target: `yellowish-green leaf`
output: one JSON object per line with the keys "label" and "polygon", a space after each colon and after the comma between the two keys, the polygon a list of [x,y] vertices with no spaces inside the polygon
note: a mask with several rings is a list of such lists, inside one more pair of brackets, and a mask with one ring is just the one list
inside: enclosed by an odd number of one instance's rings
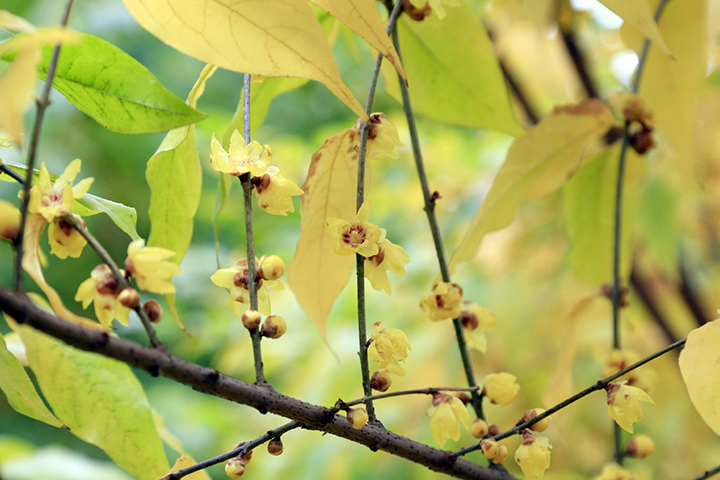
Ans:
{"label": "yellowish-green leaf", "polygon": [[690,397],[694,406],[705,422],[716,434],[720,435],[720,393],[720,322],[716,320],[694,330],[688,335],[686,344],[679,357],[679,366]]}
{"label": "yellowish-green leaf", "polygon": [[20,362],[7,348],[4,338],[0,334],[0,387],[12,408],[22,414],[55,427],[62,427],[63,425],[48,409],[36,390]]}
{"label": "yellowish-green leaf", "polygon": [[334,246],[337,240],[326,229],[327,218],[333,217],[351,220],[356,216],[356,199],[359,133],[356,128],[349,128],[329,137],[321,148],[313,155],[306,180],[301,187],[305,193],[301,198],[301,232],[294,258],[288,266],[288,283],[301,307],[319,330],[323,338],[327,343],[326,324],[328,315],[337,297],[349,281],[355,261],[355,255],[342,256],[335,253]]}
{"label": "yellowish-green leaf", "polygon": [[638,206],[638,225],[642,228],[644,240],[655,262],[668,274],[674,273],[677,269],[678,261],[679,233],[679,224],[677,212],[677,201],[671,188],[662,178],[654,178],[644,184]]}
{"label": "yellowish-green leaf", "polygon": [[335,17],[361,37],[371,46],[385,57],[395,68],[404,79],[405,75],[402,64],[383,23],[378,10],[378,3],[374,0],[309,0]]}
{"label": "yellowish-green leaf", "polygon": [[164,419],[155,409],[151,409],[156,429],[163,443],[176,452],[181,455],[185,452],[181,441],[168,430]]}
{"label": "yellowish-green leaf", "polygon": [[19,331],[27,350],[28,360],[45,397],[59,419],[67,425],[76,436],[104,450],[113,461],[140,480],[156,480],[164,475],[169,468],[150,408],[141,385],[128,366],[120,362],[98,355],[77,350],[53,339],[27,326],[20,326]]}
{"label": "yellowish-green leaf", "polygon": [[624,20],[624,25],[637,29],[658,46],[663,53],[667,55],[671,55],[658,26],[654,19],[654,15],[648,0],[600,0],[600,2]]}
{"label": "yellowish-green leaf", "polygon": [[[525,130],[514,116],[505,82],[491,42],[482,23],[465,3],[461,2],[460,6],[447,9],[447,14],[443,20],[432,14],[419,23],[402,16],[398,23],[401,55],[407,76],[409,92],[415,111],[430,118],[454,124],[502,132],[515,136],[519,135]],[[397,74],[386,66],[383,72],[388,93],[400,102],[401,97]]]}
{"label": "yellowish-green leaf", "polygon": [[235,71],[270,77],[300,77],[319,81],[325,85],[358,115],[367,119],[362,107],[356,98],[342,80],[324,32],[306,0],[248,0],[241,2],[230,0],[175,0],[171,3],[164,0],[124,0],[126,7],[142,26],[164,42],[182,52],[202,61]]}
{"label": "yellowish-green leaf", "polygon": [[[193,458],[185,454],[181,454],[181,457],[177,459],[171,470],[167,473],[178,471],[187,468],[196,464]],[[209,476],[205,470],[200,470],[183,478],[190,480],[211,480]]]}
{"label": "yellowish-green leaf", "polygon": [[564,184],[588,154],[589,150],[595,147],[599,138],[604,135],[612,124],[613,118],[608,108],[598,100],[591,100],[575,106],[557,108],[532,129],[516,139],[510,148],[504,162],[462,242],[453,254],[450,263],[451,269],[458,263],[469,260],[475,256],[485,235],[509,225],[520,207],[526,201],[542,197],[556,190]]}
{"label": "yellowish-green leaf", "polygon": [[[599,286],[612,280],[615,213],[615,204],[619,158],[619,146],[602,153],[584,165],[570,180],[564,188],[562,198],[566,227],[572,247],[569,256],[569,262],[575,274],[589,285]],[[632,243],[636,221],[636,214],[640,185],[645,172],[645,160],[634,153],[628,152],[625,169],[625,182],[622,217],[621,277],[627,278],[632,264]]]}

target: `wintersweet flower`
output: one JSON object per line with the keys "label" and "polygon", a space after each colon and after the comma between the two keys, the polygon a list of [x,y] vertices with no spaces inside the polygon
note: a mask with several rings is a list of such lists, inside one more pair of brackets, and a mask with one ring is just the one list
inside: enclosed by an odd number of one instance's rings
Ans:
{"label": "wintersweet flower", "polygon": [[252,176],[260,176],[264,175],[272,157],[272,152],[268,145],[263,146],[254,140],[247,145],[241,135],[236,128],[231,137],[229,152],[227,152],[213,134],[211,145],[211,165],[214,170],[234,176],[239,176],[249,172]]}
{"label": "wintersweet flower", "polygon": [[520,447],[516,450],[515,457],[516,462],[521,468],[525,476],[529,478],[538,477],[543,477],[546,469],[550,466],[551,456],[550,450],[552,447],[549,439],[545,437],[536,436],[525,431],[523,435],[523,441]]}
{"label": "wintersweet flower", "polygon": [[[229,289],[230,293],[230,297],[229,304],[232,311],[235,315],[242,318],[243,314],[250,309],[250,297],[248,285],[249,281],[249,272],[247,259],[243,258],[235,262],[231,267],[217,270],[212,276],[211,281],[217,286]],[[258,300],[258,311],[264,315],[271,315],[271,308],[269,290],[281,290],[284,288],[282,284],[279,280],[266,280],[262,278],[258,280],[258,288],[257,292]],[[258,261],[256,258],[256,271],[258,271]]]}
{"label": "wintersweet flower", "polygon": [[[62,259],[69,257],[78,258],[81,254],[83,249],[87,242],[85,238],[80,233],[61,218],[57,218],[49,225],[48,232],[48,240],[51,247],[51,253]],[[81,225],[85,226],[84,220],[77,215],[71,214],[74,215]]]}
{"label": "wintersweet flower", "polygon": [[254,194],[258,201],[259,207],[271,214],[287,216],[287,212],[295,212],[292,197],[301,195],[304,193],[302,189],[292,181],[280,175],[278,167],[274,165],[267,166],[267,172],[261,176],[253,178],[253,183],[255,186]]}
{"label": "wintersweet flower", "polygon": [[154,293],[163,294],[174,293],[176,289],[169,278],[183,272],[178,265],[167,260],[175,255],[174,251],[158,247],[147,247],[143,239],[132,241],[128,248],[128,256],[125,261],[125,268],[136,280],[139,289]]}
{"label": "wintersweet flower", "polygon": [[615,463],[610,463],[605,465],[600,475],[595,477],[594,480],[634,480],[635,477],[627,470],[621,467]]}
{"label": "wintersweet flower", "polygon": [[422,297],[420,303],[421,309],[429,314],[432,321],[438,321],[456,318],[462,313],[462,300],[463,290],[458,284],[452,283],[440,282],[433,286],[432,292]]}
{"label": "wintersweet flower", "polygon": [[398,245],[394,244],[385,238],[386,234],[385,229],[381,229],[382,234],[380,239],[377,243],[378,247],[378,253],[365,259],[364,275],[370,282],[372,287],[376,290],[384,290],[388,295],[392,295],[392,289],[388,278],[387,271],[389,270],[399,276],[406,274],[404,266],[409,263],[410,259],[406,251]]}
{"label": "wintersweet flower", "polygon": [[455,441],[459,439],[460,433],[458,422],[459,420],[469,431],[469,414],[466,407],[461,400],[456,397],[447,394],[435,393],[433,396],[433,406],[428,409],[427,414],[430,418],[430,428],[433,439],[441,448],[449,437]]}
{"label": "wintersweet flower", "polygon": [[124,306],[119,302],[118,297],[122,290],[117,280],[108,266],[103,264],[94,268],[91,273],[91,277],[81,283],[74,298],[77,301],[82,302],[84,310],[93,302],[96,316],[101,325],[109,328],[114,318],[124,325],[128,325],[128,318],[130,309]]}
{"label": "wintersweet flower", "polygon": [[62,174],[52,183],[47,169],[43,161],[37,184],[30,189],[29,213],[39,213],[48,223],[69,212],[73,200],[80,198],[88,191],[93,181],[93,177],[84,179],[73,186],[73,182],[81,167],[81,160],[77,159],[69,164]]}
{"label": "wintersweet flower", "polygon": [[446,15],[445,5],[453,7],[461,6],[459,0],[428,0],[409,0],[417,8],[423,8],[429,3],[431,8],[437,15],[442,20]]}
{"label": "wintersweet flower", "polygon": [[511,403],[516,397],[521,387],[515,382],[517,378],[513,375],[503,372],[504,373],[490,374],[484,378],[483,387],[483,393],[493,403],[505,406]]}
{"label": "wintersweet flower", "polygon": [[[632,350],[627,350],[613,349],[603,362],[603,377],[608,377],[639,361],[641,357],[638,353]],[[626,380],[629,385],[637,386],[639,378],[639,369],[635,369],[620,377],[620,380]]]}
{"label": "wintersweet flower", "polygon": [[368,349],[368,357],[373,361],[379,362],[379,367],[399,376],[404,377],[405,373],[404,368],[398,363],[407,359],[407,350],[412,350],[406,335],[403,331],[395,328],[386,329],[384,322],[376,322],[373,326],[373,332]]}
{"label": "wintersweet flower", "polygon": [[378,254],[379,248],[377,243],[380,239],[382,235],[381,229],[376,225],[369,222],[370,200],[363,203],[354,220],[350,222],[340,219],[332,217],[327,219],[327,228],[329,233],[338,239],[335,245],[335,252],[340,255],[349,255],[357,253],[367,258]]}
{"label": "wintersweet flower", "polygon": [[480,306],[476,302],[464,301],[462,304],[462,312],[458,318],[462,326],[466,343],[469,348],[474,348],[485,354],[487,347],[487,340],[484,332],[493,329],[496,324],[496,318],[493,312]]}
{"label": "wintersweet flower", "polygon": [[21,219],[20,211],[18,209],[8,202],[0,200],[0,238],[9,241],[14,241],[19,231]]}
{"label": "wintersweet flower", "polygon": [[[388,157],[393,159],[398,158],[397,148],[404,146],[399,137],[397,129],[386,117],[383,113],[372,113],[370,117],[366,158],[369,160],[382,160]],[[358,120],[358,127],[362,120]]]}
{"label": "wintersweet flower", "polygon": [[638,422],[644,418],[641,408],[638,402],[641,401],[655,404],[649,395],[640,388],[630,386],[625,384],[625,381],[615,383],[611,383],[606,386],[607,393],[608,413],[616,422],[619,426],[630,433],[633,433],[633,423]]}

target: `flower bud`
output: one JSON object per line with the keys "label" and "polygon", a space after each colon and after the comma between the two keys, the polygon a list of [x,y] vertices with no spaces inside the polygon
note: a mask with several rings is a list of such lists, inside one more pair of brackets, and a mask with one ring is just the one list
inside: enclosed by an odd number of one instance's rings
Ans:
{"label": "flower bud", "polygon": [[118,302],[123,306],[127,308],[134,309],[139,306],[140,300],[139,294],[136,289],[130,288],[126,288],[121,291],[118,297]]}
{"label": "flower bud", "polygon": [[259,335],[274,339],[280,338],[287,330],[287,325],[285,320],[282,316],[276,315],[271,315],[266,318],[264,322],[261,330]]}
{"label": "flower bud", "polygon": [[270,441],[267,448],[269,453],[274,456],[277,456],[283,453],[284,447],[281,438],[278,437],[271,440]]}
{"label": "flower bud", "polygon": [[490,424],[489,427],[488,431],[488,435],[493,436],[499,435],[500,433],[500,429],[498,425],[496,424]]}
{"label": "flower bud", "polygon": [[505,406],[512,402],[516,397],[521,387],[515,383],[516,377],[508,373],[499,373],[497,374],[490,374],[485,377],[483,392],[493,404],[499,404]]}
{"label": "flower bud", "polygon": [[241,458],[235,457],[227,461],[225,467],[225,471],[228,477],[233,478],[237,478],[243,475],[245,471],[245,461]]}
{"label": "flower bud", "polygon": [[0,238],[10,241],[14,241],[16,238],[19,232],[21,220],[20,211],[8,202],[0,201]]}
{"label": "flower bud", "polygon": [[641,434],[632,436],[626,448],[626,454],[631,457],[642,459],[652,454],[655,448],[654,441],[649,436]]}
{"label": "flower bud", "polygon": [[484,438],[487,434],[489,430],[489,427],[486,421],[478,417],[472,424],[470,430],[472,435],[477,438]]}
{"label": "flower bud", "polygon": [[392,383],[392,378],[390,373],[388,370],[382,369],[383,370],[375,371],[373,374],[370,381],[370,385],[372,389],[380,392],[384,392],[388,390]]}
{"label": "flower bud", "polygon": [[486,439],[481,441],[481,450],[484,456],[490,460],[492,460],[497,457],[500,451],[500,445],[494,440],[490,439]]}
{"label": "flower bud", "polygon": [[143,310],[148,317],[149,321],[153,323],[159,323],[162,318],[163,312],[162,308],[158,302],[154,300],[147,300],[143,305]]}
{"label": "flower bud", "polygon": [[93,270],[93,272],[97,272],[99,277],[96,282],[96,289],[99,294],[108,295],[114,295],[119,286],[119,282],[105,264],[97,265]]}
{"label": "flower bud", "polygon": [[242,314],[242,319],[243,325],[249,330],[254,330],[260,325],[261,321],[261,317],[258,311],[254,310],[248,310]]}
{"label": "flower bud", "polygon": [[281,258],[275,255],[271,255],[269,256],[264,256],[260,259],[259,272],[261,277],[266,280],[277,280],[285,273],[285,263]]}
{"label": "flower bud", "polygon": [[247,464],[251,461],[253,454],[253,450],[251,449],[252,450],[248,450],[242,454],[243,461]]}
{"label": "flower bud", "polygon": [[499,464],[504,462],[507,458],[508,454],[508,450],[506,446],[502,444],[499,444],[499,450],[497,455],[494,459],[490,460],[495,464]]}
{"label": "flower bud", "polygon": [[356,429],[360,429],[367,423],[368,419],[368,415],[364,405],[363,405],[348,409],[347,414],[347,419],[351,426]]}
{"label": "flower bud", "polygon": [[[540,414],[544,413],[546,409],[539,408],[535,408],[537,409],[527,410],[520,421],[523,423],[526,421],[531,420],[538,416]],[[530,426],[529,428],[534,431],[539,432],[544,432],[548,428],[549,424],[549,416]]]}

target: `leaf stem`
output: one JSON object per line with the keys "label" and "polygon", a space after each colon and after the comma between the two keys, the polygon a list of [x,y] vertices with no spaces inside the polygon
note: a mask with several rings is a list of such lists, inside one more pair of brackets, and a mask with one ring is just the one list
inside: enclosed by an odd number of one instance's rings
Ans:
{"label": "leaf stem", "polygon": [[[601,380],[552,407],[548,409],[534,418],[518,425],[504,432],[490,438],[497,441],[507,438],[513,435],[518,434],[532,425],[544,419],[557,412],[578,400],[594,392],[605,388],[605,386],[629,372],[634,370],[659,357],[670,351],[683,346],[686,342],[688,338],[685,338],[665,347],[658,351],[621,370],[616,373]],[[453,453],[453,457],[458,457],[477,450],[481,448],[479,441],[477,444],[464,448]]]}
{"label": "leaf stem", "polygon": [[269,431],[253,440],[242,444],[236,448],[230,451],[220,455],[195,464],[189,467],[168,474],[159,480],[177,480],[191,474],[231,459],[247,452],[291,430],[298,428],[302,426],[298,421],[291,421],[281,426]]}
{"label": "leaf stem", "polygon": [[[50,104],[50,93],[55,72],[59,58],[61,43],[59,42],[54,46],[45,81],[41,94],[36,103],[36,113],[27,159],[27,168],[28,174],[25,179],[21,205],[21,221],[19,230],[14,243],[15,253],[14,278],[14,287],[16,291],[22,291],[22,261],[24,253],[23,248],[24,231],[27,220],[31,183],[37,155],[37,151],[41,133],[41,128],[45,112]],[[67,25],[73,0],[67,0],[60,24],[64,29]]]}
{"label": "leaf stem", "polygon": [[[403,102],[403,107],[407,120],[411,139],[413,155],[424,199],[424,210],[427,215],[442,278],[444,282],[451,282],[450,275],[443,245],[442,237],[435,213],[435,204],[437,193],[431,194],[424,165],[417,127],[407,87],[403,79],[399,77],[400,86]],[[458,318],[454,318],[453,323],[463,366],[469,387],[477,386],[462,327]],[[477,390],[471,390],[472,404],[478,418],[484,418],[482,399]],[[393,29],[392,34],[393,43],[400,58],[401,54],[397,29]]]}

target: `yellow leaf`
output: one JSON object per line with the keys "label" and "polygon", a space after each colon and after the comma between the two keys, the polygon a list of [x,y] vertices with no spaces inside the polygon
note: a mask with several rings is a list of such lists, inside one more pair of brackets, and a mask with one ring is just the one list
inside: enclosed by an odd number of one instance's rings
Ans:
{"label": "yellow leaf", "polygon": [[679,357],[679,366],[690,397],[694,406],[705,422],[716,434],[720,435],[720,411],[718,407],[720,403],[720,322],[716,320],[694,330],[688,335],[686,344]]}
{"label": "yellow leaf", "polygon": [[36,283],[46,296],[55,314],[64,319],[83,326],[97,330],[110,331],[99,324],[88,319],[74,314],[65,307],[60,297],[57,293],[46,281],[43,274],[40,261],[39,246],[40,238],[45,225],[45,221],[43,217],[38,214],[32,214],[27,216],[27,221],[23,241],[23,248],[24,252],[22,264],[23,268]]}
{"label": "yellow leaf", "polygon": [[331,14],[361,37],[376,50],[382,53],[404,79],[405,73],[402,64],[383,23],[378,10],[377,2],[373,0],[309,0],[314,4]]}
{"label": "yellow leaf", "polygon": [[[180,458],[178,458],[172,468],[167,474],[174,472],[187,468],[196,464],[193,458],[186,454],[182,454]],[[182,478],[190,480],[211,480],[209,476],[205,470],[201,470]]]}
{"label": "yellow leaf", "polygon": [[617,15],[623,19],[625,25],[636,29],[640,31],[648,38],[657,45],[664,54],[671,56],[671,53],[666,44],[656,22],[648,0],[600,0],[600,2]]}
{"label": "yellow leaf", "polygon": [[316,80],[324,84],[358,115],[367,120],[367,116],[357,99],[343,82],[324,32],[306,0],[247,0],[242,2],[224,0],[123,0],[129,11],[144,28],[164,42],[184,53],[202,61],[235,71],[270,77],[298,77]]}
{"label": "yellow leaf", "polygon": [[24,19],[9,12],[5,10],[0,10],[0,28],[2,28],[13,31],[31,31],[35,29],[35,27]]}
{"label": "yellow leaf", "polygon": [[558,189],[578,167],[588,151],[611,126],[613,119],[610,110],[599,100],[591,100],[575,106],[557,108],[527,133],[517,138],[509,150],[504,162],[462,242],[453,254],[450,263],[451,270],[457,263],[470,260],[477,252],[485,234],[504,228],[512,221],[521,205],[526,201],[542,197]]}
{"label": "yellow leaf", "polygon": [[23,131],[23,113],[32,99],[35,85],[36,65],[40,58],[40,50],[31,46],[25,46],[19,53],[0,78],[0,128],[4,129],[10,140],[19,141]]}
{"label": "yellow leaf", "polygon": [[326,323],[329,312],[337,297],[349,281],[355,261],[355,255],[342,256],[335,253],[334,246],[337,240],[327,231],[326,222],[328,216],[350,220],[356,216],[356,199],[359,133],[356,128],[349,128],[329,137],[321,148],[313,155],[306,180],[301,187],[305,193],[301,198],[301,232],[294,258],[288,266],[288,283],[301,307],[319,330],[323,338],[327,342]]}

